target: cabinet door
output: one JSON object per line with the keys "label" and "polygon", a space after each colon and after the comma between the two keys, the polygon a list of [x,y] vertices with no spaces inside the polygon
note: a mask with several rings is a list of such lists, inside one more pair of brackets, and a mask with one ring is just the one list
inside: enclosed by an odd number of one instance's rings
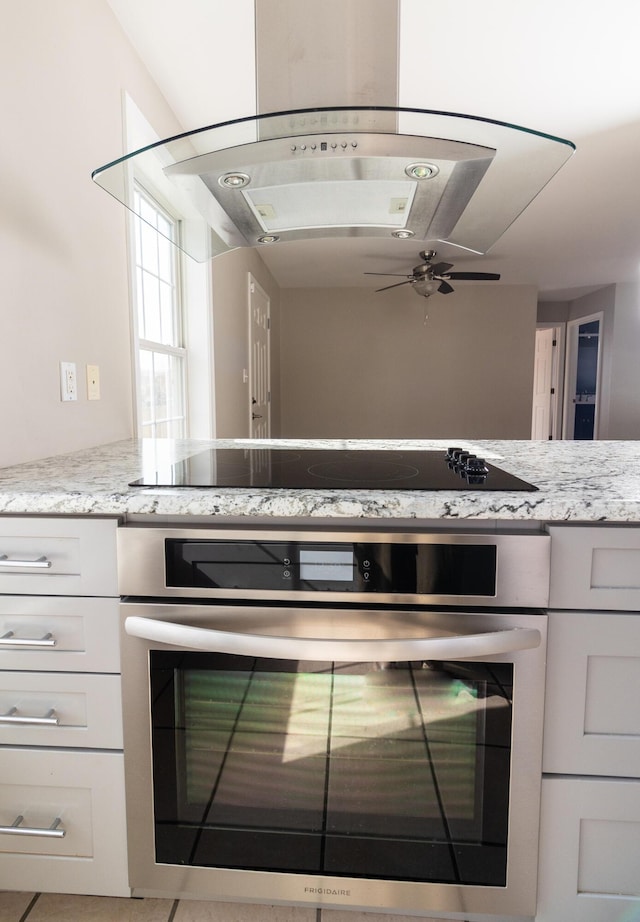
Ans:
{"label": "cabinet door", "polygon": [[15,518],[1,516],[0,521],[0,594],[117,596],[116,520],[23,517]]}
{"label": "cabinet door", "polygon": [[549,612],[548,652],[543,759],[543,772],[633,777],[640,774],[640,617],[629,613]]}
{"label": "cabinet door", "polygon": [[11,670],[120,673],[119,628],[119,600],[115,598],[0,596],[0,669]]}
{"label": "cabinet door", "polygon": [[2,753],[2,774],[0,780],[0,888],[10,889],[129,896],[130,890],[128,886],[123,757],[121,753],[4,749]]}
{"label": "cabinet door", "polygon": [[40,746],[115,749],[122,749],[122,722],[120,676],[73,673],[0,672],[0,744],[16,746]]}
{"label": "cabinet door", "polygon": [[550,607],[567,609],[640,611],[640,527],[587,527],[566,525],[549,527],[551,549]]}
{"label": "cabinet door", "polygon": [[640,780],[547,777],[543,779],[538,904],[536,922],[619,922],[640,918]]}

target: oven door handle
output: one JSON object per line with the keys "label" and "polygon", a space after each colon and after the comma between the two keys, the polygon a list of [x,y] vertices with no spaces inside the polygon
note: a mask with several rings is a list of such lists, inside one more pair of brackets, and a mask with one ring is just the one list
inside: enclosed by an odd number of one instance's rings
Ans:
{"label": "oven door handle", "polygon": [[123,627],[128,635],[150,641],[187,649],[258,657],[299,660],[326,660],[344,662],[361,661],[456,660],[490,656],[537,648],[541,642],[540,632],[534,628],[512,628],[476,634],[410,638],[366,639],[333,639],[266,635],[213,630],[136,616],[128,616]]}

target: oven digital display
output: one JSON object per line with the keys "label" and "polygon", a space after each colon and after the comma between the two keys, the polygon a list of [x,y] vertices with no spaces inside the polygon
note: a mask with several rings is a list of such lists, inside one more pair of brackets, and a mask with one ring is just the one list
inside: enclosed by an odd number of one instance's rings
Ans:
{"label": "oven digital display", "polygon": [[336,542],[256,541],[233,541],[178,539],[170,538],[165,544],[166,586],[172,587],[200,588],[239,592],[245,591],[375,593],[407,594],[422,596],[443,596],[493,598],[496,592],[497,548],[492,544]]}
{"label": "oven digital display", "polygon": [[326,550],[316,548],[312,549],[301,549],[299,553],[299,566],[300,578],[305,581],[322,581],[351,582],[353,578],[354,556],[353,550]]}

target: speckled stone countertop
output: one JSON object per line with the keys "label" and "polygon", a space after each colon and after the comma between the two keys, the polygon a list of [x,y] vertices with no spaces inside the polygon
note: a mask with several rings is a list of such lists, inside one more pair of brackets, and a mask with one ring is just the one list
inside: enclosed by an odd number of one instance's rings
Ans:
{"label": "speckled stone countertop", "polygon": [[[493,520],[552,522],[640,522],[640,442],[557,442],[450,440],[409,441],[341,440],[200,441],[144,440],[124,441],[0,470],[0,514],[206,516],[241,518],[289,518]],[[211,447],[247,447],[445,450],[448,444],[462,445],[539,488],[538,492],[367,490],[307,490],[248,488],[144,488],[127,486],[147,471]]]}

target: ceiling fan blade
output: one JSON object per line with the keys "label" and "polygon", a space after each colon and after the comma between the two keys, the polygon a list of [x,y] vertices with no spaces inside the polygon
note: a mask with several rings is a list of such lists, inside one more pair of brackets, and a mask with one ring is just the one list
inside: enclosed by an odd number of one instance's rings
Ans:
{"label": "ceiling fan blade", "polygon": [[440,275],[447,274],[449,269],[451,269],[453,265],[445,262],[441,262],[433,265],[431,267],[433,274],[437,276]]}
{"label": "ceiling fan blade", "polygon": [[413,279],[408,279],[408,280],[400,283],[396,283],[392,285],[379,289],[375,290],[376,293],[391,289],[392,288],[399,287],[403,285],[409,284],[412,280]]}
{"label": "ceiling fan blade", "polygon": [[400,277],[408,279],[412,277],[405,273],[389,273],[369,272],[365,272],[362,274],[369,275],[383,276],[396,277]]}
{"label": "ceiling fan blade", "polygon": [[500,279],[500,274],[494,273],[472,272],[446,272],[447,278],[461,280],[494,280],[496,281]]}
{"label": "ceiling fan blade", "polygon": [[449,294],[453,292],[454,288],[445,281],[442,281],[440,285],[437,289],[439,293],[444,294]]}

